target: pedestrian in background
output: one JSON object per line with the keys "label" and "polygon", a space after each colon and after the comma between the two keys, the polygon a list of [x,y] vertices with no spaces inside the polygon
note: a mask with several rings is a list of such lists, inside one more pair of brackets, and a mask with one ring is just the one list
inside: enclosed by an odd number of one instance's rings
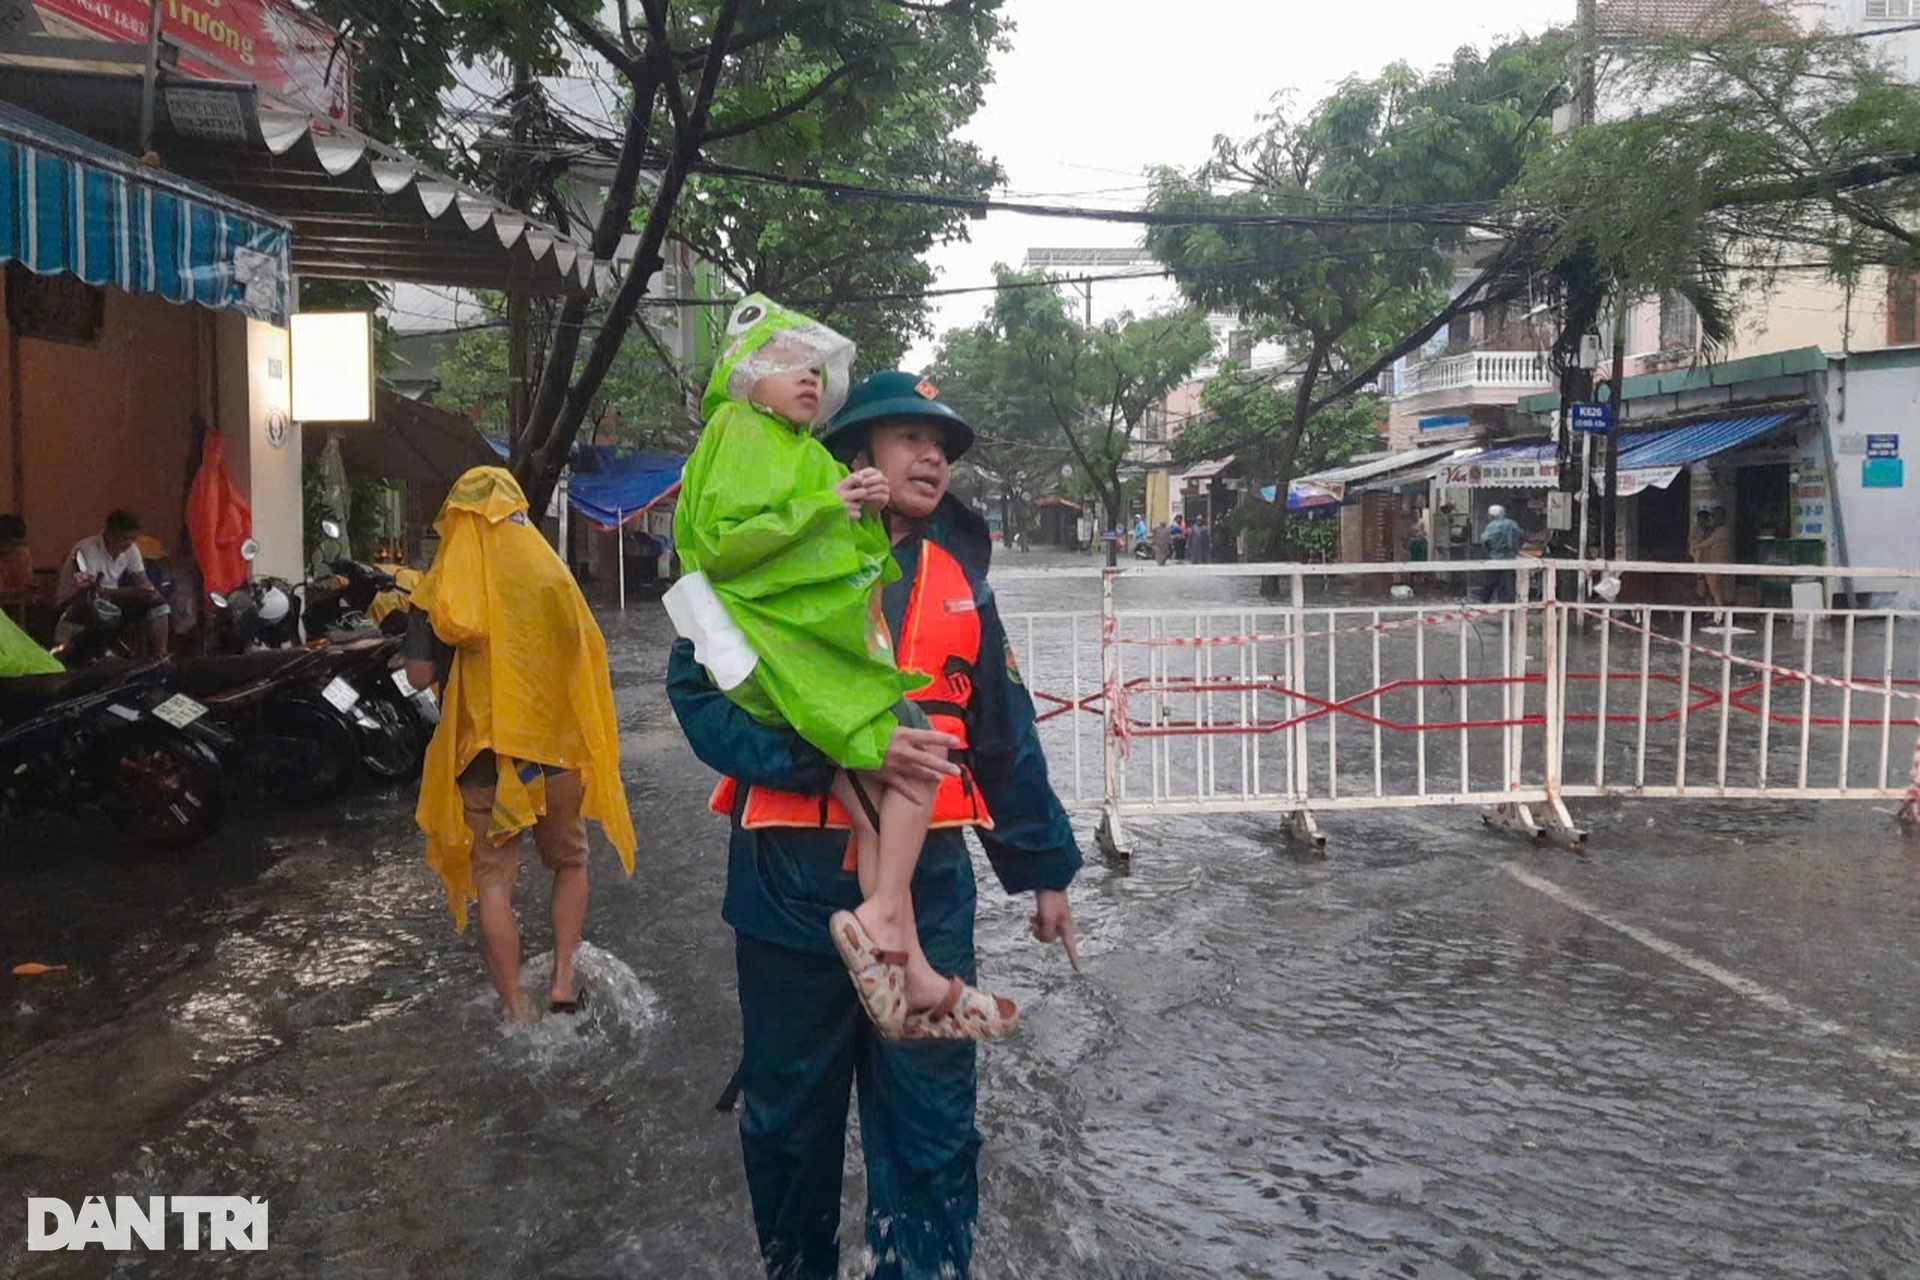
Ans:
{"label": "pedestrian in background", "polygon": [[1210,542],[1211,532],[1203,517],[1195,516],[1188,534],[1188,558],[1191,563],[1201,564],[1210,563]]}
{"label": "pedestrian in background", "polygon": [[[1480,538],[1491,560],[1515,560],[1525,539],[1521,527],[1506,515],[1504,507],[1496,504],[1488,507],[1488,521]],[[1481,599],[1483,603],[1513,603],[1516,599],[1514,574],[1502,568],[1489,572],[1488,580],[1482,590]]]}
{"label": "pedestrian in background", "polygon": [[[1730,563],[1734,557],[1732,532],[1726,521],[1724,509],[1703,507],[1697,511],[1696,528],[1689,541],[1690,556],[1697,565],[1714,565]],[[1710,599],[1722,617],[1725,613],[1728,580],[1725,575],[1706,574],[1696,580],[1696,597]]]}
{"label": "pedestrian in background", "polygon": [[1157,564],[1162,565],[1166,564],[1172,553],[1172,537],[1169,524],[1162,522],[1154,530],[1151,543],[1154,558]]}

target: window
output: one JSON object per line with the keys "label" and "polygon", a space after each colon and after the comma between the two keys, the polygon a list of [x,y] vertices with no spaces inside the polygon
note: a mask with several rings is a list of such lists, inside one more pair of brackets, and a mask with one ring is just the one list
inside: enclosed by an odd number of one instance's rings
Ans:
{"label": "window", "polygon": [[1920,272],[1908,270],[1891,272],[1889,280],[1887,340],[1889,345],[1920,345]]}
{"label": "window", "polygon": [[1866,0],[1865,17],[1869,19],[1906,19],[1920,17],[1920,0]]}
{"label": "window", "polygon": [[1696,346],[1697,314],[1692,304],[1683,295],[1669,291],[1661,299],[1659,349],[1663,351],[1691,350]]}

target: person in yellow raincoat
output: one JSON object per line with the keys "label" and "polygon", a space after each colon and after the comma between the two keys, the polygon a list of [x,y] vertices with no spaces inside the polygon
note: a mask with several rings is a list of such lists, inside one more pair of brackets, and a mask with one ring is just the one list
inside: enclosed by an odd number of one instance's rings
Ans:
{"label": "person in yellow raincoat", "polygon": [[551,1012],[575,1012],[583,998],[573,970],[588,901],[586,820],[598,821],[630,875],[636,840],[620,777],[617,727],[603,637],[571,574],[528,517],[528,502],[511,474],[497,466],[471,469],[454,485],[435,525],[442,541],[434,563],[413,591],[407,652],[409,678],[417,688],[443,683],[442,718],[426,757],[416,818],[427,839],[427,860],[442,877],[457,925],[464,930],[467,902],[477,900],[482,953],[508,1019],[525,1022],[535,1017],[519,986],[519,937],[511,900],[520,857],[521,833],[530,830],[543,864],[553,873],[554,964],[549,995]]}

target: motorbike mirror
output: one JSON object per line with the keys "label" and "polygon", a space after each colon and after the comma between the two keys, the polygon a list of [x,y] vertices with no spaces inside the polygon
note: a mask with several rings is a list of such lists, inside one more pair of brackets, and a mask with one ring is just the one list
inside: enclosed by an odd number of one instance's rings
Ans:
{"label": "motorbike mirror", "polygon": [[321,521],[321,529],[326,536],[331,539],[340,539],[343,535],[343,530],[340,524],[329,519]]}
{"label": "motorbike mirror", "polygon": [[240,554],[246,561],[251,562],[257,559],[261,548],[257,540],[250,538],[241,543]]}

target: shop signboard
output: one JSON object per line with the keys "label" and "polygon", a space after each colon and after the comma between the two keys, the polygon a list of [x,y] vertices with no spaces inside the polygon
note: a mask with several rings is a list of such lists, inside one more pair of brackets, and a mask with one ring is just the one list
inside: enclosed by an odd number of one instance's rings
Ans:
{"label": "shop signboard", "polygon": [[1798,473],[1794,489],[1794,520],[1793,537],[1803,539],[1825,537],[1827,532],[1829,492],[1827,474],[1824,470],[1807,466],[1803,463]]}
{"label": "shop signboard", "polygon": [[[161,33],[181,48],[180,71],[201,79],[248,80],[280,105],[305,111],[344,127],[351,124],[351,54],[332,29],[279,0],[160,0]],[[33,0],[49,25],[110,40],[143,44],[148,37],[149,0]]]}
{"label": "shop signboard", "polygon": [[1900,455],[1901,437],[1897,434],[1867,434],[1866,439],[1866,455],[1862,462],[1862,487],[1866,489],[1896,489],[1904,487],[1904,462]]}
{"label": "shop signboard", "polygon": [[1444,466],[1439,474],[1442,484],[1448,487],[1493,488],[1552,488],[1558,483],[1558,464],[1552,457],[1538,459],[1524,457],[1507,460],[1498,460],[1482,464],[1470,460]]}
{"label": "shop signboard", "polygon": [[[1651,488],[1665,489],[1676,479],[1683,469],[1679,466],[1619,469],[1617,473],[1618,497],[1631,497]],[[1593,479],[1595,490],[1604,491],[1605,483],[1604,473],[1596,472]]]}

